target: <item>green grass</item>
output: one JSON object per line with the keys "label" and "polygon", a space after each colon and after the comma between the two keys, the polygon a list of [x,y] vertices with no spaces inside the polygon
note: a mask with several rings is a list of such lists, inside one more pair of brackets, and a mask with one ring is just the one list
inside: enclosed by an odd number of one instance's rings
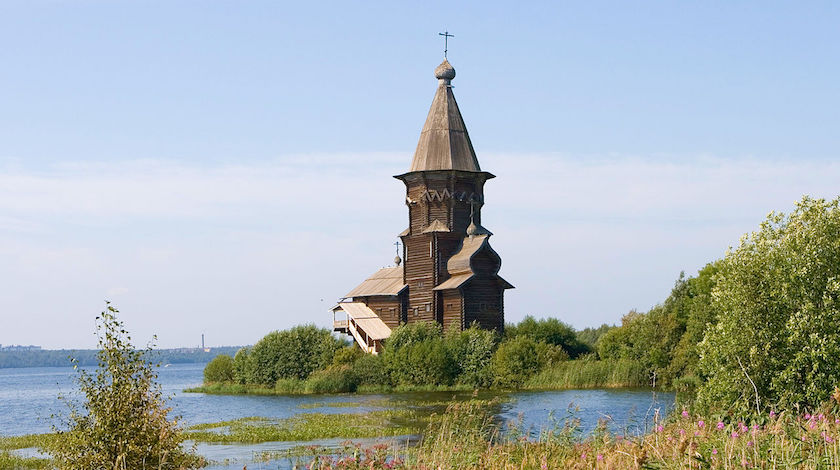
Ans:
{"label": "green grass", "polygon": [[0,469],[44,469],[51,468],[51,459],[46,459],[22,457],[10,452],[17,449],[34,448],[42,450],[49,445],[55,434],[30,434],[21,436],[4,436],[0,437]]}
{"label": "green grass", "polygon": [[[324,393],[319,393],[307,391],[305,381],[290,379],[288,380],[279,380],[275,387],[270,387],[263,385],[248,385],[224,383],[214,383],[185,389],[184,393],[198,393],[228,395],[318,395]],[[467,385],[453,385],[449,386],[435,385],[403,385],[397,386],[375,385],[360,385],[355,393],[360,394],[417,392],[471,392],[475,388]]]}
{"label": "green grass", "polygon": [[319,439],[338,438],[350,439],[415,434],[422,430],[425,424],[421,413],[410,409],[402,410],[385,410],[354,414],[338,414],[304,413],[290,418],[278,420],[255,417],[198,425],[188,428],[187,438],[195,441],[213,443],[252,443],[282,441],[307,441]]}
{"label": "green grass", "polygon": [[613,361],[599,360],[573,360],[559,363],[546,369],[527,380],[523,387],[524,389],[541,390],[585,388],[611,388],[634,387],[645,387],[649,386],[647,375],[644,369],[638,363],[626,360]]}
{"label": "green grass", "polygon": [[203,385],[198,387],[188,388],[183,391],[186,393],[203,393],[207,394],[236,395],[250,394],[257,395],[276,395],[280,394],[273,388],[265,386],[253,385],[247,385],[220,383],[213,383],[215,384]]}
{"label": "green grass", "polygon": [[21,457],[4,450],[0,452],[0,469],[9,470],[47,469],[51,468],[51,460],[47,459],[30,458]]}
{"label": "green grass", "polygon": [[0,451],[4,451],[34,447],[42,449],[48,446],[55,437],[55,434],[27,434],[29,435],[13,436],[0,436]]}

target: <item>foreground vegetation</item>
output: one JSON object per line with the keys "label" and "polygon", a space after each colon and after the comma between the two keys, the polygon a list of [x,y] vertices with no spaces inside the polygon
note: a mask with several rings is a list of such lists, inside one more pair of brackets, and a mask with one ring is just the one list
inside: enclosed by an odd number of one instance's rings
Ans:
{"label": "foreground vegetation", "polygon": [[489,469],[711,469],[780,468],[817,469],[840,468],[840,415],[834,414],[836,402],[812,413],[772,412],[743,421],[725,416],[700,417],[685,411],[664,421],[655,421],[649,433],[639,436],[610,433],[606,422],[602,422],[590,437],[581,439],[577,422],[571,419],[552,429],[546,429],[535,436],[506,432],[503,426],[495,422],[486,404],[481,402],[451,404],[446,412],[433,419],[418,446],[410,447],[379,445],[368,448],[348,444],[341,452],[315,448],[308,469],[425,469],[448,468]]}
{"label": "foreground vegetation", "polygon": [[117,310],[108,303],[105,310],[96,318],[99,343],[97,368],[92,373],[77,367],[77,384],[83,396],[81,404],[68,400],[69,414],[63,417],[63,424],[54,427],[54,436],[44,439],[42,448],[52,456],[53,463],[59,470],[101,469],[186,469],[203,467],[205,460],[184,446],[185,437],[176,419],[170,419],[161,388],[157,381],[156,366],[148,360],[153,348],[138,350],[133,347],[122,322],[117,319]]}

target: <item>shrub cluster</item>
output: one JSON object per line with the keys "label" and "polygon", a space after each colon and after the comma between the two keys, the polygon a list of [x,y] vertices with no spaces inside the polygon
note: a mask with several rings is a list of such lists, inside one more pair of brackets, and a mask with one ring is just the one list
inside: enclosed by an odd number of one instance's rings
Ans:
{"label": "shrub cluster", "polygon": [[374,390],[438,388],[518,388],[533,375],[589,349],[576,338],[572,328],[556,320],[538,320],[528,317],[517,325],[507,325],[508,332],[502,338],[497,332],[480,329],[476,324],[462,331],[443,332],[439,324],[420,322],[394,328],[380,355],[365,355],[359,348],[337,339],[327,330],[309,325],[270,333],[251,348],[242,348],[234,357],[220,356],[205,368],[205,384],[223,383],[272,388],[277,393],[318,393],[353,392],[359,389]]}

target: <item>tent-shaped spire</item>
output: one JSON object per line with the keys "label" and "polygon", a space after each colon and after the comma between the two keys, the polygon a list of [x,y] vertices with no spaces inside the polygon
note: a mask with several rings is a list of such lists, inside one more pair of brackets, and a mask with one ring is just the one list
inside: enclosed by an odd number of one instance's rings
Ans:
{"label": "tent-shaped spire", "polygon": [[458,170],[463,171],[480,172],[481,170],[463,120],[459,110],[450,84],[455,75],[455,71],[448,61],[444,60],[435,70],[435,77],[440,81],[425,124],[422,130],[412,163],[410,171]]}

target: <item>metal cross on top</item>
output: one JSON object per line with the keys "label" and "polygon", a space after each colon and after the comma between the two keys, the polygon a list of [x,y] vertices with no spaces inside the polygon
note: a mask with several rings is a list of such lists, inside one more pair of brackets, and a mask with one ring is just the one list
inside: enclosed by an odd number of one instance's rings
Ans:
{"label": "metal cross on top", "polygon": [[454,37],[454,35],[449,34],[447,30],[443,33],[439,33],[440,36],[444,36],[445,40],[445,47],[444,54],[445,58],[447,58],[448,46],[448,38],[450,37]]}

